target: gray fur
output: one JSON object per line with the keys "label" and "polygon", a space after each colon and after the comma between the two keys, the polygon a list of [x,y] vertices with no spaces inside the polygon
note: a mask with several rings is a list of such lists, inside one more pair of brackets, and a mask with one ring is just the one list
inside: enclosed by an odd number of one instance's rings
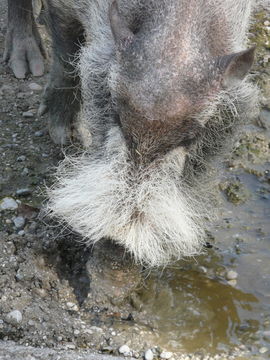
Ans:
{"label": "gray fur", "polygon": [[[163,265],[186,256],[192,256],[201,252],[204,236],[204,222],[209,214],[209,207],[202,194],[201,173],[211,159],[224,146],[226,136],[231,136],[235,125],[252,113],[256,107],[257,91],[245,76],[252,62],[252,50],[242,54],[232,55],[244,49],[249,18],[253,3],[251,0],[118,0],[119,14],[115,13],[111,25],[109,17],[111,2],[103,0],[85,0],[73,1],[53,0],[54,6],[62,6],[82,23],[86,33],[86,43],[77,58],[81,83],[82,105],[76,126],[87,151],[76,159],[67,158],[59,168],[56,184],[50,191],[49,211],[68,223],[74,229],[83,235],[87,243],[93,243],[104,237],[112,238],[132,253],[137,261],[149,266]],[[112,31],[112,27],[122,22],[116,20],[118,15],[124,19],[122,29]]]}

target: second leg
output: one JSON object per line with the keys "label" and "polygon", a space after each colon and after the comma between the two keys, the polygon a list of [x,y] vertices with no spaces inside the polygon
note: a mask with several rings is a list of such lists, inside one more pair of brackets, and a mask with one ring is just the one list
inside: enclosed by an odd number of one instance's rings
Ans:
{"label": "second leg", "polygon": [[45,14],[46,24],[52,37],[53,57],[53,61],[50,73],[50,78],[44,94],[44,99],[39,111],[40,115],[48,111],[49,115],[49,130],[52,140],[56,143],[62,145],[68,143],[71,137],[71,131],[73,122],[80,108],[80,79],[76,71],[76,57],[80,49],[84,42],[84,31],[81,24],[72,13],[72,9],[58,7],[57,1],[47,1],[45,5]]}

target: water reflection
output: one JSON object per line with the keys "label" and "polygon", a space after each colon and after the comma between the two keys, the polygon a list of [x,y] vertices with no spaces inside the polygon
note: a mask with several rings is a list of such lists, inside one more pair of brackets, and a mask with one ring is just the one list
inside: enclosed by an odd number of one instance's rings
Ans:
{"label": "water reflection", "polygon": [[[138,293],[141,305],[141,323],[146,323],[160,334],[161,345],[173,351],[179,351],[184,350],[192,352],[202,350],[212,351],[222,350],[229,346],[241,343],[241,338],[246,332],[251,333],[257,332],[259,327],[259,320],[254,312],[254,305],[258,303],[258,299],[252,294],[241,291],[216,278],[211,278],[195,270],[167,269],[162,274],[154,273],[147,279],[145,288],[141,289]],[[147,320],[143,317],[147,313]]]}

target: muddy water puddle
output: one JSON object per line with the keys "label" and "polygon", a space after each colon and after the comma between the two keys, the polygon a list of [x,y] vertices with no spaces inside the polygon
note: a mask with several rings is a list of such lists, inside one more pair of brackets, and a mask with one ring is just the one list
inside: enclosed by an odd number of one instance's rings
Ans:
{"label": "muddy water puddle", "polygon": [[146,311],[152,319],[152,324],[153,328],[160,332],[161,346],[175,352],[182,351],[194,352],[201,351],[215,352],[224,350],[233,345],[239,345],[242,341],[241,326],[249,321],[257,323],[257,326],[248,329],[251,336],[259,325],[258,315],[252,313],[259,301],[253,294],[246,293],[216,279],[207,278],[204,274],[200,274],[195,271],[187,271],[167,270],[160,283],[156,283],[156,279],[152,278],[149,282],[151,291],[142,291],[141,298],[143,302],[142,309]]}
{"label": "muddy water puddle", "polygon": [[[228,351],[239,345],[250,345],[250,349],[256,353],[264,346],[270,349],[270,259],[269,244],[261,241],[259,249],[249,248],[240,255],[232,255],[230,249],[223,250],[220,254],[215,250],[211,250],[209,255],[202,256],[196,261],[188,261],[179,268],[165,269],[162,274],[153,272],[146,281],[144,286],[138,293],[136,298],[132,300],[133,305],[141,312],[136,320],[139,325],[145,325],[150,330],[151,336],[155,335],[155,344],[170,351],[176,352],[195,352],[200,351],[212,353],[223,351]],[[236,280],[227,281],[226,274],[231,269],[239,274]]]}

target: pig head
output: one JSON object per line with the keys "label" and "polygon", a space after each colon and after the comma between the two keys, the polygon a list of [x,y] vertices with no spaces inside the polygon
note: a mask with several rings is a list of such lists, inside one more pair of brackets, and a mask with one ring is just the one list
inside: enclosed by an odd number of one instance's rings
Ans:
{"label": "pig head", "polygon": [[[57,184],[50,191],[49,210],[81,234],[88,243],[93,243],[105,237],[113,239],[133,255],[136,261],[150,267],[167,264],[171,261],[200,253],[204,242],[205,220],[210,217],[207,194],[203,194],[201,176],[193,169],[201,162],[209,161],[208,154],[213,154],[225,143],[224,134],[232,134],[233,130],[227,131],[238,118],[245,117],[256,98],[256,91],[246,78],[254,59],[254,48],[237,51],[232,39],[231,27],[226,27],[227,17],[221,18],[222,12],[212,11],[206,17],[204,7],[215,6],[213,1],[191,1],[156,1],[149,12],[133,19],[127,13],[128,2],[122,1],[122,8],[114,1],[108,9],[106,40],[109,46],[106,50],[96,41],[82,52],[81,65],[82,90],[84,101],[83,108],[79,122],[89,129],[92,141],[88,150],[81,156],[74,159],[68,159],[59,167]],[[101,59],[97,66],[98,53]]]}

